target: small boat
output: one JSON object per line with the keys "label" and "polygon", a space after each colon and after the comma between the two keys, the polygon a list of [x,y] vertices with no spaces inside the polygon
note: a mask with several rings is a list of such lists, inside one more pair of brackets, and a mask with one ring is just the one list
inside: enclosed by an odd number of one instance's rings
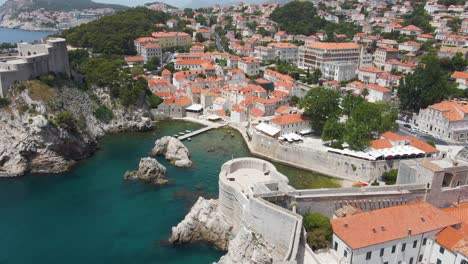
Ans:
{"label": "small boat", "polygon": [[186,133],[182,132],[179,132],[179,135],[184,135]]}
{"label": "small boat", "polygon": [[188,133],[192,132],[189,130],[184,131],[187,133]]}
{"label": "small boat", "polygon": [[189,141],[191,141],[191,138],[186,139]]}
{"label": "small boat", "polygon": [[234,137],[234,133],[231,133],[231,137]]}
{"label": "small boat", "polygon": [[178,134],[175,134],[175,135],[172,136],[175,137],[177,138],[178,136]]}

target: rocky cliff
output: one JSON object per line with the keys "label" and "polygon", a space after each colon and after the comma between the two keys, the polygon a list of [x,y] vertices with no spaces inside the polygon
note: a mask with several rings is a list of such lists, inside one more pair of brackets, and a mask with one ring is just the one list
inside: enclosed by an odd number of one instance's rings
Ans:
{"label": "rocky cliff", "polygon": [[233,227],[222,215],[218,210],[219,200],[207,200],[200,197],[182,222],[172,229],[172,234],[168,241],[174,244],[188,243],[199,241],[209,242],[222,250],[227,250],[227,254],[219,260],[218,264],[268,264],[273,263],[272,254],[273,256],[273,247],[266,242],[262,237],[254,232],[242,223],[235,233]]}
{"label": "rocky cliff", "polygon": [[[0,109],[0,177],[10,177],[23,175],[28,172],[39,173],[59,173],[67,170],[79,160],[89,157],[98,147],[97,138],[109,133],[128,131],[144,131],[152,128],[151,116],[146,108],[127,109],[111,99],[107,90],[96,89],[91,92],[65,86],[58,88],[52,88],[35,80],[15,85],[11,90],[10,105]],[[113,112],[113,119],[107,122],[100,121],[95,115],[95,111],[100,106],[105,106]]]}

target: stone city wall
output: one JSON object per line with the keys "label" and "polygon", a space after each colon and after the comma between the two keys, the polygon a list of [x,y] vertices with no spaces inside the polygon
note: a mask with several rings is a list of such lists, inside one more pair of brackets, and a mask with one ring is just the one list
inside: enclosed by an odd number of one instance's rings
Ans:
{"label": "stone city wall", "polygon": [[253,132],[251,135],[252,139],[247,143],[251,152],[256,155],[269,159],[297,167],[315,171],[324,174],[334,177],[344,179],[355,181],[359,180],[369,182],[373,181],[379,178],[383,173],[392,169],[398,169],[399,165],[399,160],[383,161],[370,161],[314,149],[301,147],[297,145],[286,143],[280,143],[275,139]]}

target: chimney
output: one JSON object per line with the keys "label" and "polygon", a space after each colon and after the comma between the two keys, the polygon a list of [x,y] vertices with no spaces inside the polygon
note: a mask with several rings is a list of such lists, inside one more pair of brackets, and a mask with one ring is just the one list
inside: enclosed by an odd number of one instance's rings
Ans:
{"label": "chimney", "polygon": [[409,228],[407,232],[409,237],[410,236],[412,235],[412,230],[410,229]]}
{"label": "chimney", "polygon": [[372,229],[373,233],[377,233],[376,229],[374,228]]}

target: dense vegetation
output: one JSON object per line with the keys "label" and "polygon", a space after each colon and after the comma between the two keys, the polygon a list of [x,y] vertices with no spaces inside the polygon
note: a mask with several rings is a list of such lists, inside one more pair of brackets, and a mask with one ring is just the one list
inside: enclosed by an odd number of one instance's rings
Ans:
{"label": "dense vegetation", "polygon": [[151,32],[155,30],[155,23],[165,23],[168,19],[168,15],[165,13],[148,9],[143,7],[138,7],[119,12],[113,15],[104,17],[100,19],[64,31],[63,36],[67,39],[68,43],[74,46],[87,48],[91,48],[94,53],[117,54],[121,55],[125,54],[132,55],[136,53],[133,42],[134,39],[144,36],[151,36]]}
{"label": "dense vegetation", "polygon": [[398,170],[397,169],[393,169],[387,172],[384,172],[382,176],[382,180],[388,185],[392,185],[396,184],[397,177],[398,173]]}
{"label": "dense vegetation", "polygon": [[3,108],[7,107],[10,103],[10,100],[6,98],[0,98],[0,109]]}
{"label": "dense vegetation", "polygon": [[[136,80],[132,78],[130,69],[125,67],[126,65],[121,56],[115,55],[103,55],[95,57],[88,57],[87,53],[78,50],[70,52],[70,63],[75,71],[83,75],[87,89],[93,89],[97,87],[109,88],[112,98],[118,99],[123,106],[136,106],[141,105],[145,102],[149,103],[153,106],[156,105],[156,100],[148,89],[148,85],[146,79],[140,78]],[[100,109],[103,110],[96,114],[103,118],[103,121],[111,117],[104,109]]]}
{"label": "dense vegetation", "polygon": [[422,108],[425,108],[430,105],[441,101],[451,96],[456,97],[467,96],[467,94],[462,90],[457,89],[454,84],[449,82],[448,79],[453,71],[458,70],[462,70],[467,65],[467,61],[464,59],[462,54],[458,54],[451,59],[438,59],[436,54],[430,53],[422,58],[422,64],[420,64],[412,74],[408,74],[398,90],[398,95],[400,102],[400,106],[402,110],[417,112]]}
{"label": "dense vegetation", "polygon": [[55,123],[60,127],[71,131],[75,131],[77,128],[77,121],[70,112],[66,111],[65,111],[58,114],[55,119]]}
{"label": "dense vegetation", "polygon": [[409,14],[404,16],[404,24],[405,26],[410,25],[414,25],[420,28],[425,32],[430,32],[434,31],[430,23],[431,19],[432,19],[430,15],[424,10],[424,4],[415,4],[413,7],[413,12]]}
{"label": "dense vegetation", "polygon": [[109,123],[113,118],[114,115],[113,114],[112,110],[107,107],[103,105],[100,105],[94,112],[94,116],[99,120],[105,123]]}
{"label": "dense vegetation", "polygon": [[329,245],[329,241],[331,240],[332,236],[332,228],[329,218],[319,213],[308,213],[304,215],[303,220],[304,227],[307,232],[307,242],[310,247],[314,250],[325,248]]}
{"label": "dense vegetation", "polygon": [[[310,89],[300,104],[305,110],[304,114],[310,117],[311,121],[311,125],[315,133],[322,136],[322,140],[330,142],[331,147],[338,148],[342,148],[344,143],[347,143],[352,150],[362,150],[368,147],[371,140],[381,133],[387,131],[395,131],[398,127],[395,121],[398,116],[397,108],[381,103],[370,103],[365,100],[365,92],[358,96],[349,93],[342,98],[338,92],[321,87]],[[339,121],[343,115],[347,117],[346,122]]]}
{"label": "dense vegetation", "polygon": [[312,2],[304,1],[304,2],[295,0],[287,4],[276,9],[270,16],[271,19],[279,24],[279,28],[288,32],[288,33],[295,34],[312,35],[320,31],[327,33],[328,37],[328,41],[333,41],[333,33],[341,34],[345,34],[349,37],[352,37],[355,33],[359,32],[359,28],[351,23],[346,23],[342,22],[338,23],[329,22],[319,17],[315,8]]}

